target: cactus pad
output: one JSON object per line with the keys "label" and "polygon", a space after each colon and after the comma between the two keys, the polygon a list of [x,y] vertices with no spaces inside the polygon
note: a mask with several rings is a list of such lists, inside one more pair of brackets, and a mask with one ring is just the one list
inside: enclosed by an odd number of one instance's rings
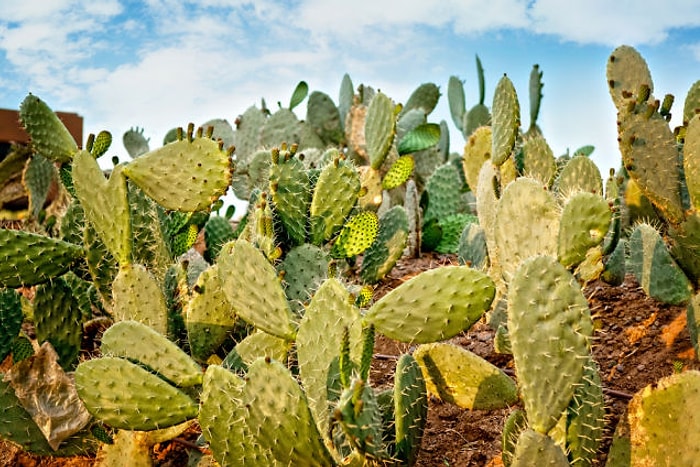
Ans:
{"label": "cactus pad", "polygon": [[202,383],[202,370],[191,358],[174,343],[144,324],[134,321],[120,321],[109,328],[103,334],[101,344],[101,353],[106,356],[121,357],[139,361],[180,387],[194,386]]}
{"label": "cactus pad", "polygon": [[[593,326],[587,302],[575,278],[554,258],[546,256],[535,256],[525,261],[512,277],[508,297],[508,328],[517,375],[530,427],[542,434],[553,428],[571,400],[575,386],[581,379],[585,362],[590,352],[590,341]],[[544,358],[530,358],[535,350]]]}
{"label": "cactus pad", "polygon": [[505,75],[499,80],[494,93],[492,126],[493,132],[491,158],[493,164],[499,166],[505,162],[510,156],[513,151],[520,124],[520,111],[518,99],[514,86],[510,79]]}
{"label": "cactus pad", "polygon": [[77,144],[65,126],[58,117],[49,107],[46,103],[36,96],[29,94],[22,102],[19,109],[20,119],[27,132],[31,138],[34,149],[43,156],[55,162],[63,163],[71,161],[78,149]]}
{"label": "cactus pad", "polygon": [[231,181],[232,169],[230,154],[221,148],[217,142],[205,137],[193,137],[190,132],[187,139],[174,142],[152,151],[130,162],[124,169],[124,174],[159,204],[167,209],[191,212],[205,209],[225,193]]}
{"label": "cactus pad", "polygon": [[105,357],[80,363],[75,373],[76,386],[80,397],[91,414],[112,427],[127,430],[152,430],[169,427],[196,417],[199,411],[199,405],[182,392],[143,368],[124,359],[113,357]]}
{"label": "cactus pad", "polygon": [[462,266],[449,266],[423,272],[390,292],[370,308],[364,318],[365,322],[375,325],[377,331],[391,338],[404,342],[426,343],[447,339],[467,329],[476,322],[490,306],[495,294],[495,287],[491,279],[484,273]]}
{"label": "cactus pad", "polygon": [[373,211],[362,211],[355,215],[344,225],[337,238],[331,250],[331,256],[337,258],[347,258],[355,256],[365,251],[374,241],[377,235],[379,227],[378,217]]}
{"label": "cactus pad", "polygon": [[123,166],[118,166],[113,170],[109,180],[105,179],[102,171],[93,156],[88,151],[81,151],[75,157],[72,170],[73,180],[77,196],[84,210],[86,218],[95,230],[106,247],[119,263],[131,262],[132,242],[133,242],[129,212],[126,180],[123,174]]}
{"label": "cactus pad", "polygon": [[83,255],[83,250],[80,246],[40,235],[17,230],[0,229],[0,242],[3,260],[0,264],[0,286],[11,288],[39,284],[47,281],[66,272],[76,260]]}
{"label": "cactus pad", "polygon": [[262,330],[276,336],[290,340],[294,338],[296,331],[292,321],[292,314],[276,272],[274,268],[267,260],[261,252],[251,244],[241,239],[224,245],[219,257],[219,273],[226,297],[240,317]]}

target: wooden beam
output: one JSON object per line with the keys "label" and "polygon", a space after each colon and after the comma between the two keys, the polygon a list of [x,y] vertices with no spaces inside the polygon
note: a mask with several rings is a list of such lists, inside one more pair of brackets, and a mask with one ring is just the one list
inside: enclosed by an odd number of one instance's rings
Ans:
{"label": "wooden beam", "polygon": [[[29,142],[30,138],[19,121],[19,112],[15,110],[0,109],[0,143],[16,143],[25,144]],[[83,137],[83,117],[75,113],[56,112],[57,115],[64,124],[77,143],[79,147],[82,147]]]}

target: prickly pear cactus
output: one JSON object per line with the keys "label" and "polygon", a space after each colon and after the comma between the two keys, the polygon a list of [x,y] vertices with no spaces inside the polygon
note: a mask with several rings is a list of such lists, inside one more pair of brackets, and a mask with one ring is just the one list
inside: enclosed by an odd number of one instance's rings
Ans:
{"label": "prickly pear cactus", "polygon": [[61,163],[70,162],[78,151],[78,146],[68,130],[58,117],[45,102],[30,93],[22,102],[19,110],[21,122],[30,136],[35,151],[50,160]]}
{"label": "prickly pear cactus", "polygon": [[403,254],[408,236],[408,220],[405,209],[401,206],[395,206],[380,217],[378,234],[371,246],[365,251],[360,271],[360,276],[365,283],[375,283],[382,279],[393,268],[397,261]]}
{"label": "prickly pear cactus", "polygon": [[377,169],[381,166],[385,159],[393,142],[394,138],[396,123],[396,117],[394,111],[394,105],[390,98],[381,93],[377,93],[369,105],[365,122],[364,134],[366,143],[366,148],[370,164],[372,168]]}
{"label": "prickly pear cactus", "polygon": [[361,211],[348,220],[341,230],[331,250],[331,256],[335,258],[347,258],[355,256],[365,251],[374,241],[377,235],[379,227],[379,223],[377,215],[371,211]]}
{"label": "prickly pear cactus", "polygon": [[289,306],[275,269],[258,249],[248,242],[241,240],[237,240],[224,245],[220,254],[218,263],[220,276],[225,296],[240,317],[264,331],[284,339],[293,340],[296,330],[291,310]]}
{"label": "prickly pear cactus", "polygon": [[639,90],[641,86],[645,86],[651,91],[653,91],[653,83],[651,75],[645,60],[634,48],[626,45],[622,45],[614,50],[609,57],[606,72],[610,94],[617,108],[620,109],[625,105],[626,96]]}
{"label": "prickly pear cactus", "polygon": [[420,345],[413,354],[419,364],[429,393],[441,400],[455,404],[460,407],[475,410],[489,410],[507,407],[518,401],[517,388],[513,380],[487,361],[463,348],[447,343],[434,343]]}
{"label": "prickly pear cactus", "polygon": [[425,343],[445,340],[472,326],[490,306],[495,294],[495,287],[492,280],[484,273],[462,266],[450,266],[424,272],[406,282],[383,297],[370,308],[363,318],[366,323],[375,325],[377,331],[391,338],[405,342]]}
{"label": "prickly pear cactus", "polygon": [[[700,375],[697,371],[687,371],[661,379],[657,383],[640,390],[629,403],[627,417],[630,433],[630,465],[635,466],[651,465],[660,466],[690,466],[696,464],[698,456],[695,438],[700,429],[696,417],[687,417],[698,402]],[[679,442],[668,442],[675,439]],[[619,442],[616,438],[613,443]]]}
{"label": "prickly pear cactus", "polygon": [[[581,380],[586,359],[590,351],[590,342],[593,326],[587,302],[575,278],[555,258],[547,256],[535,256],[525,261],[516,271],[511,281],[508,296],[508,328],[517,375],[530,428],[544,435],[553,428],[571,400],[576,384]],[[530,358],[535,351],[547,358],[537,359]]]}
{"label": "prickly pear cactus", "polygon": [[105,357],[82,362],[75,371],[76,386],[80,397],[91,414],[114,428],[130,430],[151,430],[169,427],[196,417],[199,411],[199,405],[183,392],[168,383],[159,377],[140,366],[118,357]]}
{"label": "prickly pear cactus", "polygon": [[327,387],[328,379],[332,376],[331,363],[338,358],[341,349],[338,344],[342,339],[345,328],[351,335],[352,357],[358,362],[361,348],[361,330],[359,309],[350,304],[350,294],[337,279],[329,279],[319,288],[306,310],[300,325],[296,341],[300,377],[309,401],[310,409],[321,433],[327,433],[329,428],[328,405],[332,398]]}
{"label": "prickly pear cactus", "polygon": [[129,206],[127,194],[127,184],[123,172],[123,166],[117,166],[112,172],[108,181],[104,176],[97,162],[88,151],[80,151],[75,157],[72,170],[73,180],[78,200],[83,208],[87,219],[111,254],[120,263],[130,263],[133,244],[133,237],[129,215]]}
{"label": "prickly pear cactus", "polygon": [[231,161],[232,149],[228,152],[221,147],[220,143],[202,135],[201,131],[195,136],[191,125],[185,138],[152,151],[132,161],[124,167],[124,174],[152,198],[166,209],[192,212],[205,209],[225,193],[231,182],[232,172],[232,165]]}
{"label": "prickly pear cactus", "polygon": [[690,281],[671,256],[659,232],[653,227],[647,224],[639,224],[632,233],[629,240],[629,265],[638,282],[648,295],[666,303],[678,304],[683,303],[690,298],[692,289]]}
{"label": "prickly pear cactus", "polygon": [[247,421],[259,444],[269,450],[272,457],[283,465],[300,465],[324,467],[337,464],[323,443],[309,408],[307,399],[300,386],[285,366],[273,360],[267,359],[258,359],[250,366],[242,398],[248,409]]}
{"label": "prickly pear cactus", "polygon": [[16,230],[0,229],[0,249],[4,258],[0,265],[0,285],[11,288],[34,285],[45,282],[66,272],[85,253],[81,246],[37,234]]}
{"label": "prickly pear cactus", "polygon": [[508,77],[504,75],[497,85],[494,94],[494,99],[492,108],[493,116],[492,131],[493,129],[491,159],[493,164],[499,166],[505,162],[512,154],[520,125],[520,110],[517,95],[513,84]]}
{"label": "prickly pear cactus", "polygon": [[147,366],[180,387],[191,387],[202,383],[202,368],[174,343],[148,326],[136,321],[122,321],[116,323],[104,332],[101,343],[101,353],[106,356],[120,357],[138,361]]}

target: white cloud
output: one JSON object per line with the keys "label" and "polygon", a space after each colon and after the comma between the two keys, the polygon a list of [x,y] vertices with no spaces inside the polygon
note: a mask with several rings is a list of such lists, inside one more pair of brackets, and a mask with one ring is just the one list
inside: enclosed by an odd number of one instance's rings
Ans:
{"label": "white cloud", "polygon": [[665,40],[673,28],[700,27],[700,10],[696,0],[669,0],[662,4],[655,0],[569,0],[564,2],[559,0],[536,0],[530,8],[529,14],[532,20],[532,28],[536,33],[553,34],[566,40],[584,44],[599,44],[613,46],[624,43],[632,45],[657,44]]}

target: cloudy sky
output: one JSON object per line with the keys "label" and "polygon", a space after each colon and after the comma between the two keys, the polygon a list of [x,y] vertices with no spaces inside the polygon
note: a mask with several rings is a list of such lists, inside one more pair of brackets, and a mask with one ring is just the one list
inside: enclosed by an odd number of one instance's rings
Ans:
{"label": "cloudy sky", "polygon": [[[668,93],[676,95],[675,114],[681,115],[683,99],[691,84],[700,78],[700,10],[696,0],[669,0],[663,3],[656,0],[404,0],[195,0],[24,0],[3,2],[0,18],[0,108],[16,108],[29,91],[38,95],[55,110],[77,112],[85,118],[85,135],[107,129],[117,137],[132,126],[143,127],[154,148],[170,128],[217,118],[233,119],[263,97],[274,111],[279,100],[286,106],[297,82],[304,79],[312,90],[324,91],[336,101],[343,73],[349,73],[355,86],[363,83],[377,88],[402,103],[420,83],[435,82],[444,93],[430,121],[446,120],[450,125],[452,150],[461,152],[464,141],[450,119],[446,93],[449,76],[454,74],[464,80],[468,108],[476,103],[479,95],[474,55],[479,55],[486,73],[486,102],[490,107],[497,80],[506,72],[514,83],[520,97],[524,125],[528,124],[528,78],[533,64],[540,65],[545,85],[539,125],[557,155],[590,143],[597,147],[592,156],[605,175],[610,167],[620,167],[620,158],[615,139],[615,111],[607,91],[605,67],[607,57],[618,44],[634,45],[649,62],[658,96]],[[113,151],[122,156],[126,154],[119,143]],[[304,117],[305,104],[298,106],[297,115]]]}

